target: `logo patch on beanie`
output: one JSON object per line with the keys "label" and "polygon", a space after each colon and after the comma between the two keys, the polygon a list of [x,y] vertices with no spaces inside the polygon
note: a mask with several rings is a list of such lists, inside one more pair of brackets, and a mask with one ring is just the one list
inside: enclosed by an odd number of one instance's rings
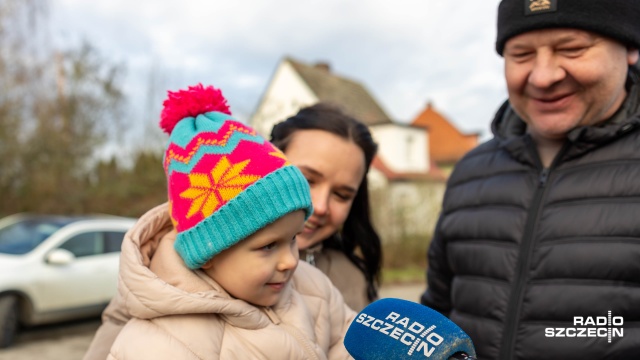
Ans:
{"label": "logo patch on beanie", "polygon": [[525,16],[541,14],[541,13],[554,12],[557,10],[557,0],[525,0]]}

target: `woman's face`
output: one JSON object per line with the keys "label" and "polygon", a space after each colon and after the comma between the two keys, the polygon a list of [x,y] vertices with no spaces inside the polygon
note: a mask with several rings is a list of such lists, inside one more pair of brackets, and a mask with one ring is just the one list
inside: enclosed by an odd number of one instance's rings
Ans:
{"label": "woman's face", "polygon": [[306,249],[324,240],[338,231],[344,223],[348,215],[359,186],[365,174],[365,158],[364,153],[355,143],[323,130],[299,130],[294,133],[286,149],[285,153],[289,161],[300,169],[308,181],[310,186],[314,212],[306,222],[303,231],[297,237],[298,246],[300,250]]}

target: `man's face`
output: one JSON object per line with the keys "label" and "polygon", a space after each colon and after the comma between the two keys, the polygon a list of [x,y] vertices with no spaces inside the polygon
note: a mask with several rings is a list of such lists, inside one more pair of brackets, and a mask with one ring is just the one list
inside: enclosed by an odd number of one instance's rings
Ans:
{"label": "man's face", "polygon": [[506,41],[504,54],[505,66],[505,76],[511,105],[519,116],[528,124],[528,130],[534,138],[552,140],[563,139],[570,130],[578,126],[595,124],[612,116],[621,105],[626,95],[624,85],[626,80],[628,65],[633,64],[638,60],[638,52],[610,39],[590,32],[574,29],[542,29],[521,34]]}

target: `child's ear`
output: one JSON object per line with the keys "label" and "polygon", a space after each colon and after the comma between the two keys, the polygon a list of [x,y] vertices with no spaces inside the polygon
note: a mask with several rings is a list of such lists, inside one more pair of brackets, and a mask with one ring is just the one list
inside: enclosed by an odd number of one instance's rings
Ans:
{"label": "child's ear", "polygon": [[212,258],[203,265],[202,264],[201,269],[206,270],[207,270],[213,267],[213,261],[212,263],[213,258]]}

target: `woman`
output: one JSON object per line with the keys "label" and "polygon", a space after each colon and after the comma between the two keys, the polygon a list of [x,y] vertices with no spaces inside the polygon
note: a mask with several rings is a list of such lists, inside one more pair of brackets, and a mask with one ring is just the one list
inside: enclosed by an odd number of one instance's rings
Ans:
{"label": "woman", "polygon": [[381,245],[379,237],[371,224],[367,180],[366,176],[378,146],[373,140],[367,127],[336,108],[326,104],[317,104],[300,110],[297,114],[274,126],[271,135],[271,141],[282,150],[291,162],[302,170],[310,185],[314,212],[305,224],[304,232],[297,237],[301,259],[313,264],[326,274],[343,295],[345,301],[352,309],[359,311],[376,298],[381,264]]}

